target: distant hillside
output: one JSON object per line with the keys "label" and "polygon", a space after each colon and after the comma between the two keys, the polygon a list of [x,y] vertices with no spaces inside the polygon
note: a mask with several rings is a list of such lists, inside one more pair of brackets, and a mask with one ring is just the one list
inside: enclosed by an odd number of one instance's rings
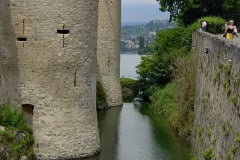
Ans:
{"label": "distant hillside", "polygon": [[121,27],[128,26],[133,26],[140,25],[144,25],[148,23],[146,22],[121,22]]}
{"label": "distant hillside", "polygon": [[[176,27],[175,22],[169,22],[166,20],[153,20],[148,23],[144,24],[140,24],[132,25],[137,22],[131,23],[129,22],[125,25],[121,27],[121,35],[123,36],[130,35],[139,36],[143,36],[149,33],[150,32],[155,32],[162,29]],[[143,21],[142,23],[144,23]]]}
{"label": "distant hillside", "polygon": [[[124,26],[121,27],[121,51],[138,51],[140,55],[141,54],[145,54],[151,52],[149,46],[154,38],[155,38],[156,34],[157,31],[168,28],[172,28],[176,26],[175,22],[169,22],[166,20],[153,20],[148,23],[142,24],[137,24],[138,22],[129,23],[129,22]],[[140,42],[141,39],[141,44]]]}

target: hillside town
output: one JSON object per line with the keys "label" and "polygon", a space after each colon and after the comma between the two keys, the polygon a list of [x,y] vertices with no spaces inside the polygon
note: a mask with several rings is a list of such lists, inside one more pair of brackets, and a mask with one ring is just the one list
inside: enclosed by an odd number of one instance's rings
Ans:
{"label": "hillside town", "polygon": [[153,20],[149,22],[150,23],[135,25],[129,25],[125,24],[121,29],[121,50],[122,52],[127,51],[139,51],[139,48],[148,48],[154,38],[155,38],[157,31],[168,28],[172,28],[175,27],[175,22],[168,22],[168,20]]}

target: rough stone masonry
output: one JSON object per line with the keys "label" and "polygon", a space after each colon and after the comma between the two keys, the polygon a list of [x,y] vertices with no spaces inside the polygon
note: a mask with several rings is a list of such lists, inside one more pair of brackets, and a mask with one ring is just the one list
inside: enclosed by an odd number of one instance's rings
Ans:
{"label": "rough stone masonry", "polygon": [[119,76],[120,78],[120,36],[121,4],[121,0],[100,0],[99,7],[98,23],[97,58],[97,79],[103,86],[106,91],[107,95],[107,102],[109,106],[118,106],[122,105],[122,99],[120,81]]}
{"label": "rough stone masonry", "polygon": [[225,160],[240,160],[240,95],[239,97],[240,89],[240,50],[239,39],[232,40],[228,40],[220,35],[215,35],[204,32],[193,32],[192,43],[193,50],[197,57],[196,69],[196,101],[194,110],[195,114],[194,120],[193,141],[193,147],[196,152],[196,157],[200,160],[208,159]]}
{"label": "rough stone masonry", "polygon": [[[108,84],[113,90],[108,89],[109,94],[114,93],[114,96],[109,95],[109,103],[112,105],[118,105],[122,104],[119,80],[119,62],[119,52],[114,50],[118,48],[118,37],[110,40],[111,45],[117,46],[108,53],[105,56],[103,51],[97,58],[97,40],[99,45],[103,45],[100,38],[97,39],[98,29],[98,11],[99,4],[107,5],[104,7],[112,7],[108,4],[115,4],[115,6],[120,8],[120,1],[109,1],[105,4],[106,0],[101,1],[91,0],[0,0],[0,102],[8,101],[13,105],[23,109],[28,115],[28,119],[33,128],[35,141],[34,150],[37,159],[65,159],[86,157],[97,153],[100,149],[96,110],[96,73],[103,79],[109,79],[104,85]],[[103,64],[111,67],[106,72],[104,67],[98,73],[97,64]],[[116,15],[115,20],[120,22],[120,12],[111,17],[112,18]],[[112,26],[117,28],[121,26],[113,21]],[[106,25],[110,23],[111,19],[106,19]],[[118,29],[115,36],[120,36]],[[107,78],[106,75],[101,73],[107,73]]]}

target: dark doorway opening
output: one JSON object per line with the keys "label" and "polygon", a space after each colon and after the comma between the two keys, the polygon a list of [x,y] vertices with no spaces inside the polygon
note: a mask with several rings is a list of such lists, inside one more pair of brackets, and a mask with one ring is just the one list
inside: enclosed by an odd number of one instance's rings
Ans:
{"label": "dark doorway opening", "polygon": [[27,121],[30,126],[32,126],[33,119],[33,115],[34,105],[28,104],[23,104],[22,107],[22,109],[25,115]]}

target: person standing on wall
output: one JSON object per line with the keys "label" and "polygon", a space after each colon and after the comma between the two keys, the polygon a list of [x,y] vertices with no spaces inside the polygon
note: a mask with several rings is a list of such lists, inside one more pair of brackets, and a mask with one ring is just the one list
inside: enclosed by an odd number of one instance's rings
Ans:
{"label": "person standing on wall", "polygon": [[201,20],[200,23],[201,26],[200,31],[206,32],[207,30],[207,22],[205,20]]}
{"label": "person standing on wall", "polygon": [[237,27],[233,24],[236,23],[232,20],[231,19],[225,28],[225,34],[223,34],[227,37],[226,38],[231,40],[235,37],[234,36],[238,37],[237,32]]}

